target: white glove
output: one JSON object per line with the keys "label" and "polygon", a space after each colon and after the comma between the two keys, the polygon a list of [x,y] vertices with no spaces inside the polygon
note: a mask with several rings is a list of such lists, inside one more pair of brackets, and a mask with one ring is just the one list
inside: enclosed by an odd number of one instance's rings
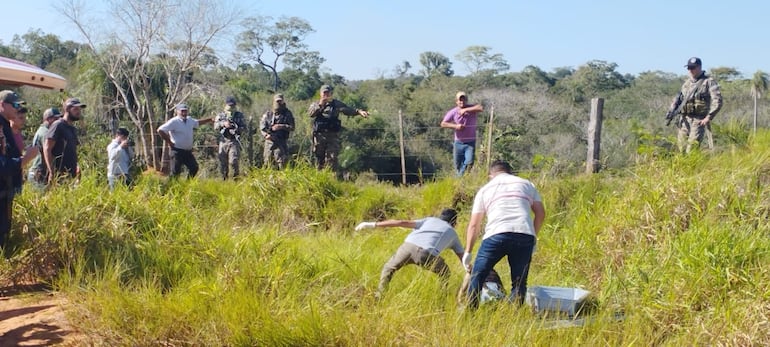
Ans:
{"label": "white glove", "polygon": [[463,265],[468,273],[469,272],[471,271],[472,254],[468,252],[466,252],[463,254],[462,261]]}
{"label": "white glove", "polygon": [[376,224],[376,222],[362,222],[357,226],[355,227],[355,231],[360,231],[364,229],[368,229],[375,228]]}

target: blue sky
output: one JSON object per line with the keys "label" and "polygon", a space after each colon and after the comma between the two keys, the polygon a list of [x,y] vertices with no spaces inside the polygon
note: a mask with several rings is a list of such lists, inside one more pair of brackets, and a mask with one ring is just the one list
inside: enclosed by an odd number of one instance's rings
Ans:
{"label": "blue sky", "polygon": [[[657,70],[685,75],[683,65],[690,56],[701,56],[706,70],[716,66],[733,67],[748,77],[758,70],[770,72],[770,38],[766,26],[770,2],[757,0],[705,1],[654,0],[638,1],[609,0],[569,1],[542,0],[536,1],[503,0],[495,1],[481,0],[469,1],[393,0],[387,1],[353,0],[317,1],[266,0],[229,0],[242,8],[245,15],[296,16],[307,20],[316,31],[307,38],[310,49],[319,51],[326,60],[323,68],[352,80],[389,76],[396,65],[408,60],[414,73],[420,69],[419,54],[428,51],[440,52],[452,60],[457,75],[465,75],[467,71],[454,55],[471,45],[489,46],[492,53],[501,53],[514,71],[521,71],[526,65],[535,65],[546,71],[559,67],[577,67],[591,60],[601,60],[618,64],[618,72],[634,74]],[[14,35],[38,28],[66,39],[82,41],[72,25],[62,21],[54,8],[55,0],[26,0],[4,2],[6,18],[0,40],[7,45]],[[100,5],[103,1],[84,1]]]}

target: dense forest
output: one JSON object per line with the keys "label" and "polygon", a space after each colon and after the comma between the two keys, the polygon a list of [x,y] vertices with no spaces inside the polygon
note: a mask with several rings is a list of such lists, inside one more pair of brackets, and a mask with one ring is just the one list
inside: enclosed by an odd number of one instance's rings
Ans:
{"label": "dense forest", "polygon": [[[471,45],[459,52],[422,52],[416,65],[406,60],[396,64],[391,72],[370,80],[351,80],[323,69],[324,58],[304,41],[315,32],[310,22],[298,17],[245,16],[228,7],[199,11],[207,2],[199,1],[178,12],[158,2],[148,8],[126,7],[115,12],[118,25],[89,29],[92,19],[82,17],[75,7],[64,9],[63,16],[81,30],[82,42],[62,41],[58,36],[35,30],[14,37],[13,42],[0,44],[0,55],[33,64],[66,77],[70,86],[62,93],[20,88],[35,116],[69,96],[78,96],[89,106],[81,126],[86,162],[80,166],[101,168],[105,162],[103,148],[118,125],[128,127],[137,140],[137,170],[165,171],[161,142],[153,129],[170,117],[175,103],[186,101],[194,118],[210,117],[221,110],[225,96],[236,96],[254,131],[260,117],[269,107],[272,93],[283,93],[299,124],[289,141],[295,162],[310,162],[311,135],[306,109],[324,83],[335,87],[335,97],[353,107],[369,110],[373,117],[344,119],[343,148],[339,162],[347,177],[370,175],[382,180],[400,181],[401,167],[400,137],[403,133],[405,170],[411,183],[451,172],[451,131],[438,127],[443,114],[453,107],[453,96],[458,89],[468,92],[471,103],[479,102],[486,106],[479,129],[478,163],[484,164],[487,157],[509,160],[519,170],[536,170],[547,175],[579,172],[586,159],[586,131],[591,98],[605,99],[601,166],[606,169],[622,168],[638,161],[640,156],[665,155],[673,151],[675,128],[665,126],[664,114],[686,75],[684,68],[681,75],[648,70],[635,75],[618,73],[616,63],[599,60],[545,71],[533,64],[513,73],[502,54],[496,54],[493,47]],[[768,120],[760,114],[766,99],[767,75],[763,72],[744,72],[728,67],[705,67],[721,85],[725,105],[713,125],[717,150],[727,143],[743,143],[753,127],[767,127]],[[215,172],[216,132],[204,126],[196,139],[204,176]],[[243,141],[248,153],[246,167],[262,165],[262,142],[250,136]],[[454,65],[462,63],[470,74],[457,77]],[[225,32],[236,32],[236,39],[224,43],[221,39]],[[26,131],[31,135],[37,126],[31,121]],[[487,125],[493,115],[493,128]],[[172,20],[184,15],[185,21]]]}

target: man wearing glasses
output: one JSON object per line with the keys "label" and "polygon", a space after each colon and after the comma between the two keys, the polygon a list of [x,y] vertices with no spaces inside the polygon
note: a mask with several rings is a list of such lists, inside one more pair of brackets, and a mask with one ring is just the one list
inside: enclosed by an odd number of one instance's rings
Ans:
{"label": "man wearing glasses", "polygon": [[678,129],[678,147],[680,151],[688,153],[694,148],[698,148],[703,139],[705,131],[710,129],[710,123],[722,107],[722,97],[719,86],[714,79],[706,75],[702,67],[702,60],[697,57],[691,57],[685,66],[689,72],[689,77],[683,84],[680,92],[674,99],[665,118],[670,119],[676,116],[677,109],[681,116],[677,123]]}
{"label": "man wearing glasses", "polygon": [[0,133],[0,248],[4,248],[6,239],[11,227],[11,223],[12,217],[11,213],[14,194],[14,182],[21,183],[21,150],[14,140],[14,136],[11,128],[10,121],[15,120],[24,103],[15,92],[8,90],[2,90],[0,94],[0,125],[1,128]]}

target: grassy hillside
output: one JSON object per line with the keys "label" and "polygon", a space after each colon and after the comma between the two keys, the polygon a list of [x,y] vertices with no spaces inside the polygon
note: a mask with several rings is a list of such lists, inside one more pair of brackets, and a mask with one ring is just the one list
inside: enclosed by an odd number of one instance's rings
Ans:
{"label": "grassy hillside", "polygon": [[[418,218],[438,213],[443,207],[453,206],[462,212],[458,230],[463,239],[474,192],[487,180],[483,173],[460,180],[449,178],[417,187],[398,187],[370,182],[338,182],[331,174],[304,167],[282,172],[257,171],[237,183],[205,180],[169,182],[147,175],[134,190],[108,193],[105,183],[88,176],[77,188],[59,187],[43,195],[28,189],[17,199],[10,260],[1,266],[5,278],[24,280],[33,277],[50,280],[77,304],[72,317],[83,330],[100,336],[110,345],[291,346],[468,345],[507,346],[530,345],[768,345],[770,302],[770,242],[768,238],[770,209],[770,133],[761,133],[741,148],[728,148],[717,154],[708,153],[651,159],[632,169],[587,176],[553,179],[526,172],[541,190],[548,214],[530,270],[530,285],[580,286],[593,292],[598,308],[586,326],[547,330],[553,317],[543,317],[506,305],[486,305],[473,314],[458,309],[454,296],[463,276],[460,262],[450,251],[443,254],[453,271],[450,291],[443,291],[435,275],[412,266],[397,273],[384,300],[374,300],[380,269],[409,231],[404,229],[353,232],[353,226],[360,221],[387,218]],[[497,267],[510,290],[506,263]]]}

